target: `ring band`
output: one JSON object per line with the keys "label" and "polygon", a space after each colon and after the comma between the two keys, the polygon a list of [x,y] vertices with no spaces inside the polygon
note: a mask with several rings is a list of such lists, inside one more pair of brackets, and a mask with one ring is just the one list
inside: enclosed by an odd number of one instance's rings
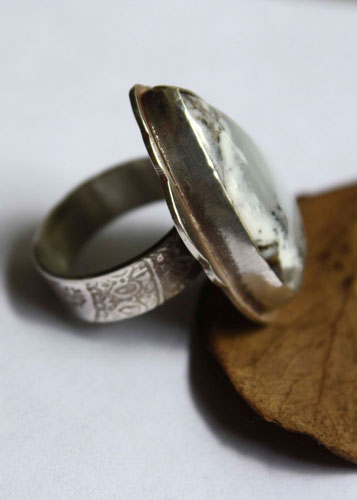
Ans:
{"label": "ring band", "polygon": [[141,159],[122,164],[106,171],[82,184],[73,191],[50,212],[35,238],[34,255],[36,266],[60,297],[79,318],[92,322],[107,322],[120,320],[136,316],[151,310],[181,292],[186,285],[200,273],[201,267],[189,251],[174,228],[152,247],[137,257],[113,269],[86,276],[77,276],[72,273],[73,264],[83,246],[93,234],[114,218],[129,210],[150,202],[163,199],[161,183],[149,159]]}

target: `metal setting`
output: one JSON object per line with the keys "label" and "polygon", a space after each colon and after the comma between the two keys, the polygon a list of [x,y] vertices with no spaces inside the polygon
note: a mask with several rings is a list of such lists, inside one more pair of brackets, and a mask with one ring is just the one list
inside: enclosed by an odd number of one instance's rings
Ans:
{"label": "metal setting", "polygon": [[[305,247],[304,233],[297,207],[293,207],[293,218],[288,222],[284,212],[280,215],[271,210],[277,220],[277,230],[284,230],[287,236],[297,236],[291,247],[296,253],[294,267],[282,266],[279,260],[284,245],[273,239],[265,249],[257,244],[252,238],[241,215],[234,205],[219,174],[219,162],[224,169],[226,165],[223,148],[221,144],[225,123],[229,121],[231,127],[240,138],[249,143],[249,148],[255,151],[248,162],[241,153],[246,171],[259,168],[264,176],[268,170],[262,157],[243,131],[221,113],[208,105],[192,92],[175,87],[162,86],[151,88],[136,84],[130,92],[132,106],[149,154],[161,179],[168,204],[177,229],[188,249],[201,264],[209,278],[222,288],[238,309],[255,321],[269,321],[272,311],[291,299],[299,289],[304,265]],[[269,202],[279,207],[276,211],[282,210],[273,188]],[[209,140],[201,133],[203,128],[208,129]],[[232,168],[237,170],[240,165],[238,160]],[[264,254],[266,250],[272,253],[268,259]]]}

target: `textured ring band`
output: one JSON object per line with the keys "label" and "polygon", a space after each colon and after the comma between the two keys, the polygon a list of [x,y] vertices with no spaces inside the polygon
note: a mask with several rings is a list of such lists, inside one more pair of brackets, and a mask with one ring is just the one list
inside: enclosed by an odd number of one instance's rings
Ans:
{"label": "textured ring band", "polygon": [[109,322],[133,317],[151,310],[177,294],[200,272],[201,267],[187,249],[176,230],[172,230],[151,248],[139,256],[115,268],[98,274],[86,276],[75,276],[71,270],[76,257],[87,240],[99,229],[115,217],[138,206],[163,198],[161,184],[149,159],[143,159],[126,163],[110,169],[79,186],[52,210],[40,229],[35,239],[34,254],[36,265],[55,291],[77,316],[90,322]]}

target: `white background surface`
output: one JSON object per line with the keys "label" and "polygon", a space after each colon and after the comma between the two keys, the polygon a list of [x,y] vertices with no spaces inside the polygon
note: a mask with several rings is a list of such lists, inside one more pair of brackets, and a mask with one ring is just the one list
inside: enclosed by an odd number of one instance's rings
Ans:
{"label": "white background surface", "polygon": [[0,209],[1,292],[0,355],[0,499],[221,499],[356,499],[357,470],[306,439],[291,435],[256,419],[233,393],[227,381],[205,352],[190,341],[199,291],[198,284],[154,313],[119,324],[96,326],[79,325],[66,316],[41,280],[33,273],[29,259],[29,243],[34,229],[50,206],[78,182],[112,163],[145,153],[130,107],[127,92],[134,83],[179,85],[190,88],[236,119],[261,145],[285,182],[297,191],[311,191],[352,180],[356,171],[357,87],[357,3],[350,1],[267,0],[263,1],[171,1],[70,0],[63,1],[1,0],[0,5]]}

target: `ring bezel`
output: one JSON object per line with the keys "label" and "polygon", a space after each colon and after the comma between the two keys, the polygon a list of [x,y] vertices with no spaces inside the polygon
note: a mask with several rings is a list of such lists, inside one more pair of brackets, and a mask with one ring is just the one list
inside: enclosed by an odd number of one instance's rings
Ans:
{"label": "ring bezel", "polygon": [[195,134],[193,125],[186,112],[183,94],[198,97],[191,92],[177,87],[161,86],[151,88],[136,84],[130,91],[131,104],[151,160],[162,182],[167,202],[177,229],[184,242],[195,258],[199,260],[209,278],[223,289],[237,308],[250,318],[257,321],[266,321],[270,319],[273,310],[288,301],[295,295],[296,291],[282,282],[259,251],[233,206],[222,183],[210,165],[204,149]]}

